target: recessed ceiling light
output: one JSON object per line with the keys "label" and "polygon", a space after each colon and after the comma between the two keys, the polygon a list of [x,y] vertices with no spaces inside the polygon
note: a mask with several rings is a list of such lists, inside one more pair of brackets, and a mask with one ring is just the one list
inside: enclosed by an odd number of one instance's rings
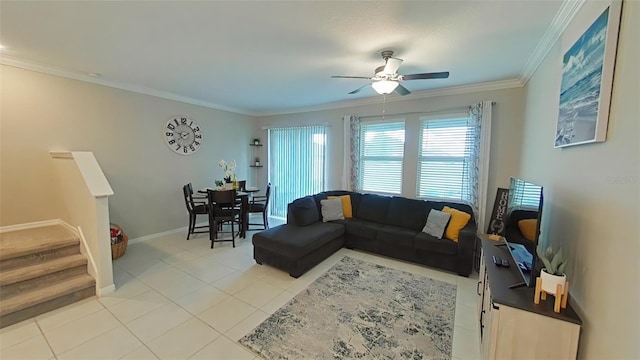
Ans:
{"label": "recessed ceiling light", "polygon": [[99,77],[103,76],[102,75],[98,73],[89,73],[89,76],[98,78]]}
{"label": "recessed ceiling light", "polygon": [[0,45],[0,50],[5,48],[1,43]]}

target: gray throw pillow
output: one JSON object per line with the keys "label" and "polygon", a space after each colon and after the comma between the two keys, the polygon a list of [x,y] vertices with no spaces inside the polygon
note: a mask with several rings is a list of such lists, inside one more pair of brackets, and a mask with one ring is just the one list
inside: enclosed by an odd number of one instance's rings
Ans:
{"label": "gray throw pillow", "polygon": [[422,231],[426,233],[439,239],[441,239],[443,235],[451,216],[449,213],[445,213],[437,210],[431,209],[431,210],[427,218],[427,221]]}
{"label": "gray throw pillow", "polygon": [[342,205],[342,200],[339,198],[333,199],[321,200],[321,208],[322,218],[323,222],[327,222],[329,221],[345,219],[343,212]]}

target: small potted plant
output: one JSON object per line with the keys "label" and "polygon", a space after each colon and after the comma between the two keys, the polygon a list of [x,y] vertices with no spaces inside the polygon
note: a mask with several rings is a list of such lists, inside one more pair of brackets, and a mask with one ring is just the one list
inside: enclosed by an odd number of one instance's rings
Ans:
{"label": "small potted plant", "polygon": [[215,184],[217,189],[221,189],[222,188],[224,183],[223,182],[222,180],[215,180]]}
{"label": "small potted plant", "polygon": [[259,157],[256,157],[255,160],[255,166],[260,166],[260,161]]}
{"label": "small potted plant", "polygon": [[257,146],[260,145],[260,139],[258,138],[254,138],[253,140],[253,144]]}
{"label": "small potted plant", "polygon": [[557,290],[557,285],[561,285],[561,292],[564,292],[566,281],[566,275],[564,271],[566,265],[566,261],[563,257],[562,249],[560,249],[554,253],[550,245],[545,252],[541,252],[540,248],[536,249],[539,257],[544,264],[544,270],[543,268],[540,275],[541,283],[541,289],[550,294],[556,294]]}

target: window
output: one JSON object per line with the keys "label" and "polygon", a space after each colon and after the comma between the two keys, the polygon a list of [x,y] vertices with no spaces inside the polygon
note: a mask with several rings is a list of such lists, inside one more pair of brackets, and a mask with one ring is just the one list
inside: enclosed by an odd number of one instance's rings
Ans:
{"label": "window", "polygon": [[538,185],[533,184],[519,179],[512,178],[510,187],[511,191],[510,198],[511,203],[510,207],[533,210],[538,210],[540,203],[542,188]]}
{"label": "window", "polygon": [[400,194],[402,186],[403,163],[405,136],[405,125],[404,121],[396,121],[398,122],[374,123],[361,123],[360,150],[360,186],[359,190],[376,193]]}
{"label": "window", "polygon": [[469,173],[472,162],[471,156],[475,146],[475,127],[469,126],[469,119],[465,117],[453,118],[421,119],[418,166],[417,197],[424,198],[446,199],[464,201],[471,198],[469,180]]}
{"label": "window", "polygon": [[306,126],[304,127],[278,128],[269,129],[269,180],[272,185],[270,204],[270,216],[285,218],[288,204],[297,198],[325,191],[326,130],[326,126]]}

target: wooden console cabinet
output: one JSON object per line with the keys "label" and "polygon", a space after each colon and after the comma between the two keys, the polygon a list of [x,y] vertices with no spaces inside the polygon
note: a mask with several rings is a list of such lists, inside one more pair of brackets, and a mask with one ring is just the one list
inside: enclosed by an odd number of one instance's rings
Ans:
{"label": "wooden console cabinet", "polygon": [[[541,301],[539,305],[534,304],[534,288],[521,287],[517,288],[508,287],[523,280],[509,252],[504,246],[496,247],[500,242],[491,240],[480,234],[482,246],[478,287],[478,318],[480,322],[481,346],[480,352],[483,359],[576,359],[581,320],[569,305],[558,314],[553,311],[553,297],[549,296],[546,301]],[[508,260],[511,265],[507,268],[495,266],[493,262],[493,254]]]}

